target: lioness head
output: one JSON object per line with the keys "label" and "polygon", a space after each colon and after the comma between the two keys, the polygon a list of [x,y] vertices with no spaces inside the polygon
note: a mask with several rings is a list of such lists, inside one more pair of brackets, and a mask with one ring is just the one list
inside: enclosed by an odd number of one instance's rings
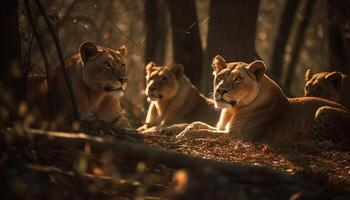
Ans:
{"label": "lioness head", "polygon": [[177,93],[179,88],[179,79],[183,76],[184,69],[183,65],[179,64],[174,64],[161,67],[156,65],[154,62],[149,62],[146,67],[146,88],[145,92],[149,101],[164,101],[172,99]]}
{"label": "lioness head", "polygon": [[214,94],[215,106],[220,109],[234,107],[241,107],[250,104],[256,97],[259,91],[259,83],[263,77],[266,70],[266,67],[263,61],[255,61],[249,64],[242,62],[236,62],[226,63],[222,57],[218,55],[214,58],[212,63],[214,79],[213,86],[214,84]]}
{"label": "lioness head", "polygon": [[342,80],[343,75],[339,72],[335,71],[336,72],[324,72],[313,74],[309,68],[305,74],[305,79],[306,83],[304,89],[304,95],[307,96],[314,96],[323,98],[335,101],[337,101],[339,90],[341,88]]}
{"label": "lioness head", "polygon": [[80,54],[82,65],[82,74],[83,80],[87,85],[91,89],[100,92],[104,92],[111,95],[115,95],[119,96],[123,95],[127,86],[126,69],[125,63],[127,51],[126,47],[123,44],[119,49],[115,50],[109,48],[98,46],[91,42],[85,42],[80,45]]}

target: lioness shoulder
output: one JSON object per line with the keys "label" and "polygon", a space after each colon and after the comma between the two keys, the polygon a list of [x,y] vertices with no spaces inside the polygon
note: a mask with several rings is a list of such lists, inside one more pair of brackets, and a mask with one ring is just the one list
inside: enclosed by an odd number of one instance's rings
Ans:
{"label": "lioness shoulder", "polygon": [[328,72],[312,73],[310,69],[305,73],[305,79],[304,96],[314,96],[324,98],[330,100],[335,101],[343,105],[348,109],[350,109],[350,78],[346,75],[336,71],[332,72]]}

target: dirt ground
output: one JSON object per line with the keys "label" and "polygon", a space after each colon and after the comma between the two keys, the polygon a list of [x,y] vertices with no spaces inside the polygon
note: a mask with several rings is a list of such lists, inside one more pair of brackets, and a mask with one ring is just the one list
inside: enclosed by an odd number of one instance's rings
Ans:
{"label": "dirt ground", "polygon": [[228,136],[224,136],[214,139],[188,139],[184,138],[180,140],[173,137],[165,137],[161,139],[151,139],[144,141],[152,146],[181,152],[188,155],[223,161],[234,162],[263,166],[267,166],[284,171],[291,175],[312,176],[314,175],[322,179],[317,181],[325,181],[333,184],[340,185],[350,190],[350,152],[345,150],[341,147],[328,143],[322,143],[312,142],[300,143],[299,145],[286,148],[274,149],[264,144],[254,144],[233,139]]}
{"label": "dirt ground", "polygon": [[3,149],[0,162],[1,176],[5,184],[2,188],[8,199],[350,199],[350,153],[340,146],[324,143],[307,142],[295,146],[282,149],[275,149],[263,144],[253,144],[233,139],[227,135],[214,139],[178,139],[168,136],[131,135],[127,136],[114,133],[114,139],[140,143],[158,149],[179,152],[192,156],[221,161],[267,167],[270,167],[283,174],[268,176],[253,172],[246,174],[227,174],[217,169],[204,166],[193,169],[175,169],[163,164],[153,163],[148,160],[136,160],[130,159],[126,156],[115,156],[110,152],[96,155],[88,144],[82,149],[75,149],[41,145],[26,140],[10,144],[2,144]]}

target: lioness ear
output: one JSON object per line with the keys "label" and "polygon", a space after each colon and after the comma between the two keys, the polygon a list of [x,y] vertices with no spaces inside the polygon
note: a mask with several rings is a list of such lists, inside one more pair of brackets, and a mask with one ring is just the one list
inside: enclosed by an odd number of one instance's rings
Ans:
{"label": "lioness ear", "polygon": [[79,49],[80,55],[83,62],[84,63],[90,58],[94,56],[98,53],[98,49],[97,45],[96,45],[92,42],[84,42],[80,45]]}
{"label": "lioness ear", "polygon": [[119,56],[125,57],[127,54],[127,49],[125,45],[123,45],[117,49],[117,52],[121,55]]}
{"label": "lioness ear", "polygon": [[334,72],[332,72],[328,74],[325,76],[326,80],[330,82],[335,89],[339,89],[341,86],[342,78],[342,74],[340,72],[336,71]]}
{"label": "lioness ear", "polygon": [[152,61],[150,62],[146,65],[146,74],[149,76],[156,66],[157,66],[155,62]]}
{"label": "lioness ear", "polygon": [[311,71],[311,69],[308,69],[305,73],[304,79],[305,77],[305,82],[308,82],[313,76],[314,75]]}
{"label": "lioness ear", "polygon": [[257,60],[253,62],[248,65],[247,68],[252,74],[254,74],[256,80],[259,81],[262,79],[266,71],[266,66],[264,62],[260,60]]}
{"label": "lioness ear", "polygon": [[176,78],[180,78],[184,72],[184,66],[181,64],[173,64],[168,66],[171,72],[175,74]]}
{"label": "lioness ear", "polygon": [[214,75],[219,72],[223,69],[226,68],[226,64],[225,60],[222,56],[218,55],[216,56],[215,56],[212,62],[213,74]]}

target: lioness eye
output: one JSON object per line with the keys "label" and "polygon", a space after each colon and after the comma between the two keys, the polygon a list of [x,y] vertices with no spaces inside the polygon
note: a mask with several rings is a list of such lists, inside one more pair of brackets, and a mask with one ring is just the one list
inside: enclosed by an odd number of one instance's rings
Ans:
{"label": "lioness eye", "polygon": [[111,64],[107,61],[106,61],[102,63],[106,65],[107,65],[107,69],[112,70],[113,69]]}
{"label": "lioness eye", "polygon": [[243,78],[239,76],[235,78],[237,79],[234,80],[234,82],[240,82],[244,79]]}

